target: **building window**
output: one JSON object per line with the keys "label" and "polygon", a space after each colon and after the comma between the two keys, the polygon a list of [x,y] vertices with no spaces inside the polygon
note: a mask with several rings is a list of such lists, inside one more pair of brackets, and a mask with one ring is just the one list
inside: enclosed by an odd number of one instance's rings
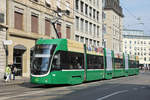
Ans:
{"label": "building window", "polygon": [[81,0],[80,5],[80,9],[83,14],[83,6],[84,4]]}
{"label": "building window", "polygon": [[92,45],[92,39],[90,39],[90,45]]}
{"label": "building window", "polygon": [[97,37],[101,36],[100,35],[99,25],[98,27],[97,25]]}
{"label": "building window", "polygon": [[94,46],[96,46],[96,41],[94,39]]}
{"label": "building window", "polygon": [[79,20],[81,21],[80,24],[80,31],[83,32],[84,28],[83,30],[84,25],[83,27],[84,23],[84,19]]}
{"label": "building window", "polygon": [[136,47],[134,47],[135,52],[136,51]]}
{"label": "building window", "polygon": [[85,31],[88,35],[88,21],[85,21]]}
{"label": "building window", "polygon": [[94,8],[93,10],[93,19],[95,19],[95,12],[96,12]]}
{"label": "building window", "polygon": [[92,34],[92,23],[90,23],[89,30],[89,34]]}
{"label": "building window", "polygon": [[76,23],[76,30],[79,31],[79,17],[76,16],[75,25]]}
{"label": "building window", "polygon": [[134,41],[134,44],[136,44],[136,41]]}
{"label": "building window", "polygon": [[45,35],[50,36],[50,28],[51,30],[50,24],[50,20],[46,19],[45,20]]}
{"label": "building window", "polygon": [[86,37],[85,42],[88,46],[88,38],[87,39]]}
{"label": "building window", "polygon": [[85,14],[88,15],[88,6],[89,5],[85,4]]}
{"label": "building window", "polygon": [[15,22],[14,20],[14,26],[16,29],[23,30],[23,14],[15,11],[14,14],[14,18]]}
{"label": "building window", "polygon": [[89,7],[89,16],[92,17],[92,7]]}
{"label": "building window", "polygon": [[97,46],[100,46],[100,44],[98,40],[97,42]]}
{"label": "building window", "polygon": [[96,25],[94,23],[93,27],[94,33],[93,31],[95,37],[96,35]]}
{"label": "building window", "polygon": [[126,45],[125,48],[126,49],[127,49]]}
{"label": "building window", "polygon": [[144,57],[144,61],[146,61],[146,57]]}
{"label": "building window", "polygon": [[76,10],[80,9],[79,8],[79,0],[76,0],[75,3]]}
{"label": "building window", "polygon": [[84,37],[81,37],[80,42],[84,43]]}
{"label": "building window", "polygon": [[99,21],[99,12],[97,10],[97,21]]}
{"label": "building window", "polygon": [[71,35],[70,37],[71,33],[71,29],[70,26],[67,26],[66,29],[66,38],[69,39],[70,39]]}
{"label": "building window", "polygon": [[77,41],[79,41],[79,36],[77,34],[75,37],[76,42]]}
{"label": "building window", "polygon": [[36,33],[38,33],[38,16],[34,15],[31,15],[31,32]]}

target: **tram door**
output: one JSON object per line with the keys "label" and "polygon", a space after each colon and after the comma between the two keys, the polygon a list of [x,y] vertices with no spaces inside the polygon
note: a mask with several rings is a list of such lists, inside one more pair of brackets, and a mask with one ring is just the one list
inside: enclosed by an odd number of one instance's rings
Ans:
{"label": "tram door", "polygon": [[26,50],[24,46],[20,45],[18,45],[14,47],[13,58],[13,63],[14,65],[17,69],[16,76],[22,76],[22,69],[23,59],[23,55]]}

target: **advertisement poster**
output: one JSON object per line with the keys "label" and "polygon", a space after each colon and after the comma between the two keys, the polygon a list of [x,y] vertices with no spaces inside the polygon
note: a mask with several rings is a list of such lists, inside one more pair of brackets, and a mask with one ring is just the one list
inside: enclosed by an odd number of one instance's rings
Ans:
{"label": "advertisement poster", "polygon": [[112,70],[112,59],[111,50],[107,50],[107,55],[106,53],[107,58],[106,56],[107,60],[107,69],[105,69],[109,71]]}

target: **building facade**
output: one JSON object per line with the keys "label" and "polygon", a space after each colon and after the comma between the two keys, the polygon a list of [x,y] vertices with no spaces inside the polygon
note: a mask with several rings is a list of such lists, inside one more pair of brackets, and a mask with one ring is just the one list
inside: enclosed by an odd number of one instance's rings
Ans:
{"label": "building facade", "polygon": [[122,29],[123,23],[122,21],[123,17],[122,8],[121,8],[119,0],[103,0],[103,46],[106,48],[108,48],[117,52],[122,52]]}
{"label": "building facade", "polygon": [[6,40],[6,31],[7,27],[6,22],[6,0],[0,0],[0,5],[1,3],[0,10],[0,78],[2,78],[4,74],[5,70],[6,62],[6,45],[4,45],[4,41]]}
{"label": "building facade", "polygon": [[[56,35],[55,31],[51,23],[55,21],[55,26],[59,34],[59,38],[64,38],[73,39],[75,35],[72,35],[74,29],[73,22],[73,9],[73,1],[71,0],[7,0],[8,10],[7,8],[8,15],[7,19],[8,23],[8,34],[7,38],[8,40],[12,40],[12,45],[8,46],[8,56],[9,56],[8,60],[8,64],[11,63],[15,64],[18,70],[17,75],[28,77],[30,76],[30,65],[32,57],[32,51],[34,47],[36,40],[40,38],[57,38]],[[58,13],[60,12],[69,12],[67,13]]]}
{"label": "building facade", "polygon": [[139,56],[139,63],[146,66],[150,66],[150,36],[144,35],[144,31],[140,30],[134,30],[124,29],[123,32],[123,50],[126,54],[127,53],[131,55],[134,55]]}
{"label": "building facade", "polygon": [[101,46],[102,46],[102,0],[74,0],[74,17],[75,29],[74,27],[75,31],[75,35],[74,39],[77,41],[88,44],[88,45]]}

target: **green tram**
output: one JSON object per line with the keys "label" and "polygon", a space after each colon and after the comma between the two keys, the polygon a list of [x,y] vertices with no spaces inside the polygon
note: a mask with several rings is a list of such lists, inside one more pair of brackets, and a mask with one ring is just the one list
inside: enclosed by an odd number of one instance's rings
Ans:
{"label": "green tram", "polygon": [[119,53],[113,52],[113,67],[114,65],[113,72],[113,77],[118,77],[125,76],[125,68],[124,64],[123,53]]}
{"label": "green tram", "polygon": [[117,55],[112,51],[105,48],[90,46],[85,45],[81,43],[72,40],[62,39],[39,39],[36,43],[32,60],[31,67],[31,77],[30,79],[31,83],[40,84],[79,84],[84,82],[97,80],[104,79],[111,79],[114,77],[126,76],[131,75],[138,74],[138,67],[134,66],[131,65],[132,67],[131,69],[129,64],[133,64],[129,62],[132,61],[137,64],[138,63],[138,59],[132,60],[128,60],[129,56],[124,54],[121,54],[118,59],[115,55]]}
{"label": "green tram", "polygon": [[135,75],[139,74],[139,68],[136,66],[139,66],[139,61],[138,56],[131,56],[130,54],[129,59],[129,64],[128,75]]}

